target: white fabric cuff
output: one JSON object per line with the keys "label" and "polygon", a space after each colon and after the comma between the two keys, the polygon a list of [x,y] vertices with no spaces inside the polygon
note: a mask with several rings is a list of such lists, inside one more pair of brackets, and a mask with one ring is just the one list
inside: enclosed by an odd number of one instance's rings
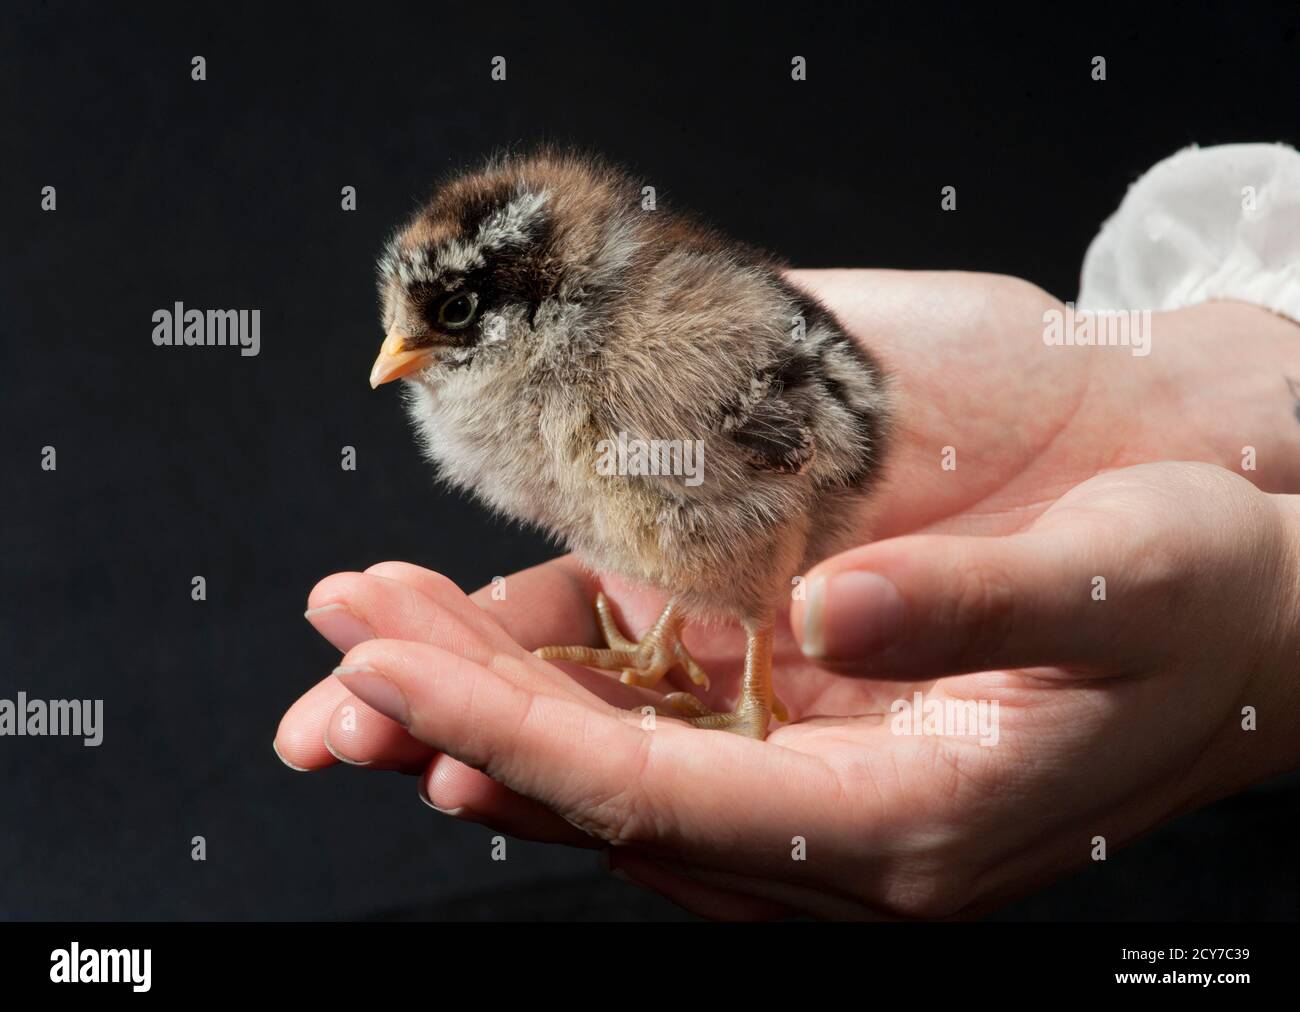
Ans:
{"label": "white fabric cuff", "polygon": [[1077,307],[1088,310],[1175,309],[1214,299],[1231,299],[1262,306],[1300,323],[1300,152],[1283,144],[1237,144],[1205,148],[1189,147],[1158,163],[1131,186],[1116,213],[1106,221],[1085,255]]}

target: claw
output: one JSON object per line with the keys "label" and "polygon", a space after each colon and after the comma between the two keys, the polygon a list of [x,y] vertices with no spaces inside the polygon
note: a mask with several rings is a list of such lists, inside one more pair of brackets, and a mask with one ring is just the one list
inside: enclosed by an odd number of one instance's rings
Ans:
{"label": "claw", "polygon": [[[571,661],[599,669],[618,672],[621,683],[646,688],[654,687],[673,666],[681,665],[694,684],[708,690],[709,676],[688,652],[680,637],[685,618],[675,598],[670,600],[663,613],[638,643],[625,637],[618,628],[607,598],[600,592],[595,603],[597,618],[608,648],[602,649],[583,646],[550,646],[533,651],[539,658]],[[696,727],[728,731],[763,741],[772,715],[784,723],[790,719],[786,708],[771,690],[772,624],[770,618],[760,625],[750,625],[741,695],[733,712],[716,713],[689,692],[675,692],[665,695],[654,708],[659,714],[680,719]]]}
{"label": "claw", "polygon": [[675,666],[680,665],[694,684],[707,690],[710,684],[708,675],[692,656],[681,641],[681,630],[686,618],[676,600],[671,600],[659,618],[638,643],[623,636],[614,619],[609,602],[603,592],[597,595],[595,606],[598,622],[607,645],[607,650],[583,646],[550,646],[540,648],[533,653],[540,658],[566,660],[605,670],[621,672],[620,679],[622,683],[651,689]]}

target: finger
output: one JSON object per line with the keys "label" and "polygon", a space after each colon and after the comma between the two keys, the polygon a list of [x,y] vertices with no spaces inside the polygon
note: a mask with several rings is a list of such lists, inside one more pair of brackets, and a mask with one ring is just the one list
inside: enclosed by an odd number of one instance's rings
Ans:
{"label": "finger", "polygon": [[[430,571],[400,563],[384,563],[365,573],[338,573],[320,582],[312,592],[307,618],[336,645],[361,642],[383,636],[396,639],[427,641],[476,662],[486,663],[499,653],[533,661],[495,621],[467,598],[451,580]],[[329,741],[322,746],[333,756],[356,765],[374,769],[419,771],[432,757],[431,750],[371,708],[351,704],[349,710],[333,688],[328,693],[330,719],[325,722]],[[535,664],[518,670],[535,692],[592,695],[627,708],[654,700],[654,693],[621,684],[606,674],[579,668],[568,677],[553,667]],[[286,727],[285,731],[305,740],[322,722],[313,704],[318,688],[310,691],[294,714],[310,713],[314,721],[309,728]],[[533,594],[554,581],[554,575],[532,574],[520,584],[525,587],[524,601],[516,607],[527,607]],[[324,761],[317,748],[311,768]]]}
{"label": "finger", "polygon": [[403,583],[450,610],[483,635],[489,627],[502,629],[509,639],[528,652],[543,645],[598,643],[593,604],[596,592],[595,579],[569,555],[496,580],[467,597],[451,580],[433,571],[404,562],[384,562],[371,567],[365,573]]}
{"label": "finger", "polygon": [[[362,574],[337,574],[318,583],[309,596],[308,621],[343,654],[361,642],[383,636],[410,640],[430,635],[438,626],[437,613],[420,606],[418,598],[398,589],[403,586],[437,604],[483,635],[499,627],[526,648],[547,643],[595,643],[596,631],[591,607],[595,587],[591,577],[569,556],[524,571],[478,592],[473,606],[449,578],[422,567],[398,561],[379,563]],[[283,762],[298,770],[322,769],[341,761],[376,769],[422,770],[432,756],[432,751],[382,715],[351,697],[332,676],[311,689],[292,706],[282,720],[273,745]],[[631,691],[600,673],[577,672],[580,682],[629,706],[650,699],[648,694]],[[368,585],[358,578],[367,574],[390,582]]]}
{"label": "finger", "polygon": [[362,644],[349,653],[335,674],[351,692],[402,725],[417,738],[529,796],[575,803],[592,754],[601,755],[605,778],[625,784],[634,777],[644,743],[629,725],[572,697],[537,691],[537,675],[519,670],[525,663],[509,658],[497,658],[491,668],[431,644],[378,640]]}
{"label": "finger", "polygon": [[[380,637],[433,644],[480,664],[486,664],[499,654],[530,662],[536,661],[501,624],[467,598],[453,582],[438,574],[401,564],[384,563],[387,572],[401,572],[404,578],[419,582],[418,586],[372,573],[339,573],[325,579],[311,593],[313,620],[338,614],[319,612],[321,603],[337,604]],[[553,665],[530,663],[516,666],[516,673],[536,692],[585,696],[590,693],[627,708],[655,699],[655,694],[623,685],[605,673],[575,667],[567,676]],[[556,607],[557,573],[529,571],[509,579],[517,581],[521,591],[509,611],[516,629],[529,623],[522,617],[532,610],[547,616],[553,628],[563,625]]]}
{"label": "finger", "polygon": [[[529,651],[547,645],[605,645],[595,617],[594,602],[600,588],[596,577],[570,556],[563,556],[507,577],[499,578],[469,596],[468,600],[512,641]],[[439,603],[449,605],[464,596],[452,581],[429,570],[405,562],[386,562],[371,567],[365,572],[407,584]],[[551,661],[574,680],[608,702],[625,707],[652,704],[660,693],[626,692],[610,685],[619,680],[608,672],[594,672],[583,665]],[[642,625],[628,625],[629,630],[648,629],[659,616],[664,602],[639,590],[633,597],[643,613],[622,618],[641,619]],[[733,631],[722,637],[715,629],[706,643],[716,649],[725,645],[724,657],[738,655]],[[667,676],[666,686],[690,690],[687,673],[675,667]],[[725,688],[725,680],[717,688]]]}
{"label": "finger", "polygon": [[[593,576],[568,555],[498,580],[472,594],[469,599],[512,639],[527,648],[550,644],[600,643],[593,607],[597,587]],[[593,837],[579,830],[553,812],[449,756],[435,756],[422,783],[424,800],[437,809],[454,809],[458,817],[486,824],[518,838],[588,847],[596,845]],[[368,568],[366,573],[405,583],[435,601],[458,596],[460,590],[446,578],[430,570],[404,562],[386,562]],[[607,674],[566,666],[575,679],[610,704],[627,707],[653,701],[655,694],[623,687]],[[365,752],[374,767],[394,760],[394,756]]]}
{"label": "finger", "polygon": [[[276,740],[276,748],[282,759],[300,769],[320,769],[340,761],[352,765],[417,772],[426,766],[432,754],[428,747],[412,739],[405,730],[342,690],[337,680],[330,676],[311,688],[285,713]],[[379,635],[369,623],[349,609],[347,602],[331,592],[339,582],[326,580],[312,590],[304,618],[341,653]],[[388,631],[395,636],[406,630],[400,620]],[[377,623],[387,628],[389,621]]]}
{"label": "finger", "polygon": [[330,767],[339,762],[375,769],[419,773],[434,755],[428,746],[412,738],[403,728],[354,697],[334,677],[330,676],[310,688],[288,710],[282,718],[274,741],[274,749],[284,763],[297,771],[310,771]]}
{"label": "finger", "polygon": [[[327,732],[332,719],[345,700],[351,699],[353,704],[359,704],[333,677],[323,680],[303,694],[286,712],[279,725],[273,744],[276,753],[285,764],[298,771],[309,771],[330,767],[340,761],[340,756],[333,753],[327,740]],[[346,604],[318,598],[316,608],[309,608],[304,617],[343,654],[361,642],[377,637],[374,630],[347,609]],[[357,707],[365,723],[395,727],[391,721],[367,707]],[[371,733],[364,728],[361,737],[366,738]]]}
{"label": "finger", "polygon": [[[494,622],[464,596],[455,583],[440,574],[404,563],[390,562],[377,565],[365,573],[343,572],[320,580],[309,596],[308,621],[344,653],[359,643],[382,637],[431,642],[476,661],[486,662],[497,649],[525,655]],[[313,769],[322,762],[320,751],[350,764],[375,769],[421,771],[433,756],[432,750],[380,713],[354,699],[339,698],[337,679],[327,679],[330,689],[314,688],[296,707],[284,730],[298,742],[297,756],[309,754],[305,744],[316,729],[323,731],[318,748],[309,751]],[[298,726],[304,714],[310,716],[311,724]],[[324,690],[325,699],[316,698]]]}
{"label": "finger", "polygon": [[413,775],[421,773],[437,755],[426,744],[415,739],[402,727],[349,693],[334,710],[326,726],[323,743],[333,757],[346,764],[378,771],[396,771]]}
{"label": "finger", "polygon": [[298,771],[311,771],[334,766],[338,761],[325,744],[325,732],[336,709],[346,699],[353,697],[335,678],[327,678],[299,698],[282,717],[272,746],[283,763]]}
{"label": "finger", "polygon": [[[406,730],[348,693],[335,709],[325,732],[324,745],[331,757],[366,769],[421,773],[421,798],[432,807],[465,820],[483,823],[520,838],[582,846],[595,846],[594,840],[537,803],[523,797],[448,756],[441,755],[408,734]],[[376,636],[368,621],[390,636],[416,635],[437,628],[437,616],[419,602],[385,584],[369,585],[347,578],[323,581],[312,593],[311,602],[317,606],[306,615],[323,635],[343,651]],[[408,587],[424,598],[438,598],[440,606],[490,636],[486,620],[449,579],[433,571],[404,562],[384,562],[368,568],[365,574]],[[516,605],[528,609],[536,587],[548,581],[531,574],[523,580],[524,600]],[[540,597],[553,605],[557,595],[541,587]],[[331,699],[337,698],[338,679],[330,678]],[[552,566],[547,572],[557,574],[570,567]]]}
{"label": "finger", "polygon": [[[371,566],[364,574],[338,573],[319,582],[309,596],[308,621],[342,653],[367,640],[383,637],[436,641],[453,650],[464,650],[473,640],[475,656],[481,657],[485,645],[473,636],[492,640],[496,648],[513,648],[498,633],[500,628],[464,597],[453,581],[438,573],[409,563],[390,561]],[[291,712],[284,736],[299,763],[315,768],[340,760],[354,765],[382,769],[422,770],[432,756],[431,751],[381,714],[350,697],[341,700],[337,679],[328,678],[305,695]],[[323,740],[313,739],[314,731],[324,725]]]}
{"label": "finger", "polygon": [[[400,726],[345,692],[332,676],[308,690],[283,717],[275,746],[282,759],[299,769],[322,769],[339,761],[361,767],[417,773],[427,765],[433,754],[429,747],[413,739]],[[398,607],[387,613],[371,596],[365,600],[373,606],[369,614],[350,605],[346,591],[358,583],[357,574],[337,574],[318,583],[310,594],[305,619],[343,654],[359,643],[379,636],[375,626],[394,636],[413,633],[418,620],[430,621],[428,616],[416,616]],[[405,605],[409,595],[389,586],[388,604],[399,596]]]}
{"label": "finger", "polygon": [[475,592],[470,598],[515,641],[528,650],[549,645],[603,645],[596,622],[594,607],[597,586],[595,578],[571,556],[565,556],[514,574]]}
{"label": "finger", "polygon": [[[423,588],[371,573],[339,572],[320,581],[310,593],[307,619],[332,642],[346,643],[343,653],[363,640],[388,638],[427,642],[437,641],[446,648],[476,658],[488,657],[496,649],[506,649],[519,654],[524,652],[473,606],[453,582],[427,570],[428,580]],[[349,637],[359,637],[362,629],[370,633],[349,643]]]}
{"label": "finger", "polygon": [[[829,765],[802,753],[724,733],[698,730],[664,719],[646,729],[635,719],[596,700],[533,692],[518,669],[528,663],[498,654],[490,669],[430,645],[383,640],[366,642],[349,652],[337,674],[350,691],[408,728],[420,740],[546,806],[589,833],[624,842],[642,841],[712,855],[718,862],[738,862],[743,870],[789,872],[789,840],[800,833],[831,833],[866,800],[842,797],[841,782]],[[878,836],[879,828],[868,825],[861,838],[865,845]],[[741,837],[758,844],[737,855],[736,840]]]}
{"label": "finger", "polygon": [[[1003,537],[911,536],[862,547],[829,559],[809,573],[805,600],[794,602],[790,622],[806,656],[863,676],[917,679],[994,669],[1057,665],[1097,673],[1116,673],[1116,659],[1138,671],[1162,649],[1141,617],[1162,611],[1169,588],[1149,579],[1135,562],[1144,546],[1059,527]],[[1107,579],[1104,597],[1097,593],[1099,575]]]}
{"label": "finger", "polygon": [[420,779],[420,795],[422,800],[437,811],[460,819],[479,823],[521,839],[589,848],[601,846],[596,840],[535,801],[524,797],[450,756],[438,754]]}

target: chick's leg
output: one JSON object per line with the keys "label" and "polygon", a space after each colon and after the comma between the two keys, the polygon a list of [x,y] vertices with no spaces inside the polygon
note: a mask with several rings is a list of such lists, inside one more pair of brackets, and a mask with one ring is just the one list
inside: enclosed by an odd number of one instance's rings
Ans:
{"label": "chick's leg", "polygon": [[762,740],[766,737],[768,723],[773,714],[783,721],[788,718],[785,708],[774,695],[772,684],[772,664],[774,639],[773,620],[769,617],[760,622],[747,626],[747,646],[741,691],[734,710],[728,713],[713,713],[695,698],[685,693],[674,693],[664,697],[663,703],[669,715],[678,716],[687,723],[699,728],[723,730]]}
{"label": "chick's leg", "polygon": [[618,628],[605,595],[601,592],[596,599],[596,613],[608,649],[599,649],[582,646],[550,646],[537,649],[533,653],[541,659],[569,661],[605,670],[621,670],[623,683],[644,687],[653,687],[673,667],[680,664],[695,685],[708,689],[708,676],[687,650],[681,639],[681,630],[687,619],[677,599],[670,600],[659,618],[638,643],[626,638]]}

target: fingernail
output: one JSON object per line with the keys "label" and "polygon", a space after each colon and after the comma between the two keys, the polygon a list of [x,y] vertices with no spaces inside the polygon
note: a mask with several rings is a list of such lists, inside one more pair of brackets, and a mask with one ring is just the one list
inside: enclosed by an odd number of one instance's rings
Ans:
{"label": "fingernail", "polygon": [[813,659],[866,657],[880,652],[892,643],[896,636],[902,619],[903,602],[897,590],[889,580],[874,572],[848,571],[813,578],[809,583],[805,604],[802,649],[805,655]]}
{"label": "fingernail", "polygon": [[427,777],[422,776],[419,780],[418,789],[418,793],[422,802],[429,807],[442,814],[455,817],[463,816],[466,811],[465,806],[459,806],[454,808],[448,809],[441,808],[432,801],[427,792]]}
{"label": "fingernail", "polygon": [[303,616],[328,640],[344,653],[360,643],[377,638],[373,630],[364,622],[356,616],[343,603],[335,603],[316,608],[308,609]]}
{"label": "fingernail", "polygon": [[341,666],[334,669],[333,673],[346,688],[369,706],[405,727],[409,722],[409,709],[402,691],[389,679],[367,667],[361,666]]}
{"label": "fingernail", "polygon": [[278,746],[273,739],[273,750],[278,758],[284,765],[293,770],[299,772],[307,772],[308,768],[297,766],[287,761],[279,751]]}
{"label": "fingernail", "polygon": [[330,754],[339,761],[346,764],[361,767],[369,766],[373,760],[369,761],[359,761],[348,757],[340,753],[333,745],[327,731],[323,737],[323,743]]}

